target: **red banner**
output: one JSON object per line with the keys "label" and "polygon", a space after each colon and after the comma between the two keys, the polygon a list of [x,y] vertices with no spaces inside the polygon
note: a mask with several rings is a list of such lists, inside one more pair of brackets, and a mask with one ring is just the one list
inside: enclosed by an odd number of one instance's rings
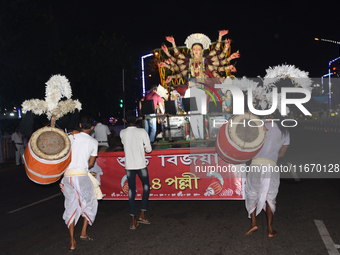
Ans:
{"label": "red banner", "polygon": [[[214,148],[203,148],[201,149],[176,149],[158,150],[146,155],[146,160],[150,181],[150,199],[158,200],[177,199],[193,200],[214,199],[244,199],[244,177],[239,169],[241,165],[232,165],[227,163],[219,157]],[[106,152],[98,154],[97,163],[103,170],[103,174],[101,177],[101,189],[105,199],[128,199],[128,186],[124,164],[125,159],[124,152]],[[137,188],[136,199],[141,199],[142,195],[142,186],[140,181],[137,177],[136,186]]]}

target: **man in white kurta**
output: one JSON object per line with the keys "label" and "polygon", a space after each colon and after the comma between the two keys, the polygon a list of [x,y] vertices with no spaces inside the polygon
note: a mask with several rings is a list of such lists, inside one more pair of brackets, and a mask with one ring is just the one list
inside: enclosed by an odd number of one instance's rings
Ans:
{"label": "man in white kurta", "polygon": [[18,132],[18,127],[15,132],[12,134],[11,139],[13,143],[15,149],[16,163],[17,166],[20,165],[20,161],[23,165],[23,157],[22,159],[24,152],[24,146],[23,139],[22,135]]}
{"label": "man in white kurta", "polygon": [[267,212],[268,230],[268,236],[272,237],[278,233],[272,230],[272,225],[273,215],[276,209],[276,199],[280,182],[280,172],[275,169],[276,163],[279,157],[283,157],[287,149],[290,142],[290,137],[288,132],[281,132],[281,131],[276,123],[269,120],[270,121],[264,123],[267,130],[264,144],[259,153],[253,158],[251,165],[251,171],[247,173],[245,190],[246,202],[246,207],[249,217],[252,221],[251,227],[245,235],[249,235],[258,229],[255,218],[263,209]]}
{"label": "man in white kurta", "polygon": [[74,250],[76,247],[76,242],[74,236],[74,228],[81,215],[84,219],[83,228],[81,233],[80,240],[84,240],[88,241],[93,239],[88,236],[86,231],[88,224],[92,225],[95,219],[97,213],[98,203],[94,193],[94,187],[91,180],[88,175],[88,168],[93,165],[97,156],[98,144],[97,140],[93,138],[89,135],[90,131],[94,128],[94,123],[92,118],[87,117],[83,117],[79,126],[82,128],[82,132],[68,136],[71,142],[71,162],[65,172],[60,185],[65,197],[65,210],[63,216],[66,224],[69,229],[71,240],[71,245],[70,250]]}

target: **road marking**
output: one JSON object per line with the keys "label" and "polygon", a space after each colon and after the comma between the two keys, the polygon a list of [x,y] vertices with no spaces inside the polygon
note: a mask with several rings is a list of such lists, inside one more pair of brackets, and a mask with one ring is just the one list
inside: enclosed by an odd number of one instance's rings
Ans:
{"label": "road marking", "polygon": [[336,248],[334,243],[327,230],[323,222],[323,221],[318,220],[314,220],[315,223],[318,229],[320,235],[328,252],[328,254],[333,255],[339,255],[339,253]]}
{"label": "road marking", "polygon": [[299,177],[298,176],[295,171],[291,168],[292,164],[289,162],[287,162],[287,164],[289,168],[291,171],[290,171],[293,176],[293,177],[295,181],[300,181]]}
{"label": "road marking", "polygon": [[58,196],[59,196],[63,193],[59,193],[54,195],[53,195],[49,197],[38,201],[28,205],[12,211],[8,212],[8,214],[16,212],[21,210],[32,206],[46,201]]}

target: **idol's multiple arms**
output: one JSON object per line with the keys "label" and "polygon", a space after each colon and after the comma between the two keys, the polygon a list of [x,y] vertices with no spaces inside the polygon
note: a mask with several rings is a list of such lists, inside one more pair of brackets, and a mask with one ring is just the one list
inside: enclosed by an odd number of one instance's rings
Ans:
{"label": "idol's multiple arms", "polygon": [[[229,70],[236,73],[236,68],[232,65],[230,65],[230,60],[241,57],[239,52],[234,53],[227,57],[227,53],[230,46],[230,39],[225,40],[225,48],[221,51],[222,36],[228,34],[228,30],[221,30],[215,47],[209,54],[205,59],[205,64],[206,66],[214,77],[220,77],[218,73]],[[158,64],[159,67],[164,67],[172,71],[174,75],[167,76],[166,83],[170,82],[173,78],[181,78],[185,77],[188,73],[189,65],[189,57],[187,57],[178,50],[173,37],[169,36],[165,39],[172,44],[174,55],[172,56],[169,52],[168,48],[164,45],[162,45],[162,49],[166,55],[167,55],[168,59]]]}

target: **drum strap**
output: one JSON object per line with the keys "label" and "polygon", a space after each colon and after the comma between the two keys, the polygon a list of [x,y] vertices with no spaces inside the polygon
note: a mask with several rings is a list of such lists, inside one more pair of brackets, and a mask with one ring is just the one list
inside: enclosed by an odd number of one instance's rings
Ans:
{"label": "drum strap", "polygon": [[263,158],[254,158],[251,163],[251,165],[265,165],[276,166],[276,162],[272,160]]}
{"label": "drum strap", "polygon": [[86,176],[88,175],[87,171],[82,170],[78,169],[75,169],[70,168],[66,169],[66,170],[64,174],[65,177],[80,176]]}

